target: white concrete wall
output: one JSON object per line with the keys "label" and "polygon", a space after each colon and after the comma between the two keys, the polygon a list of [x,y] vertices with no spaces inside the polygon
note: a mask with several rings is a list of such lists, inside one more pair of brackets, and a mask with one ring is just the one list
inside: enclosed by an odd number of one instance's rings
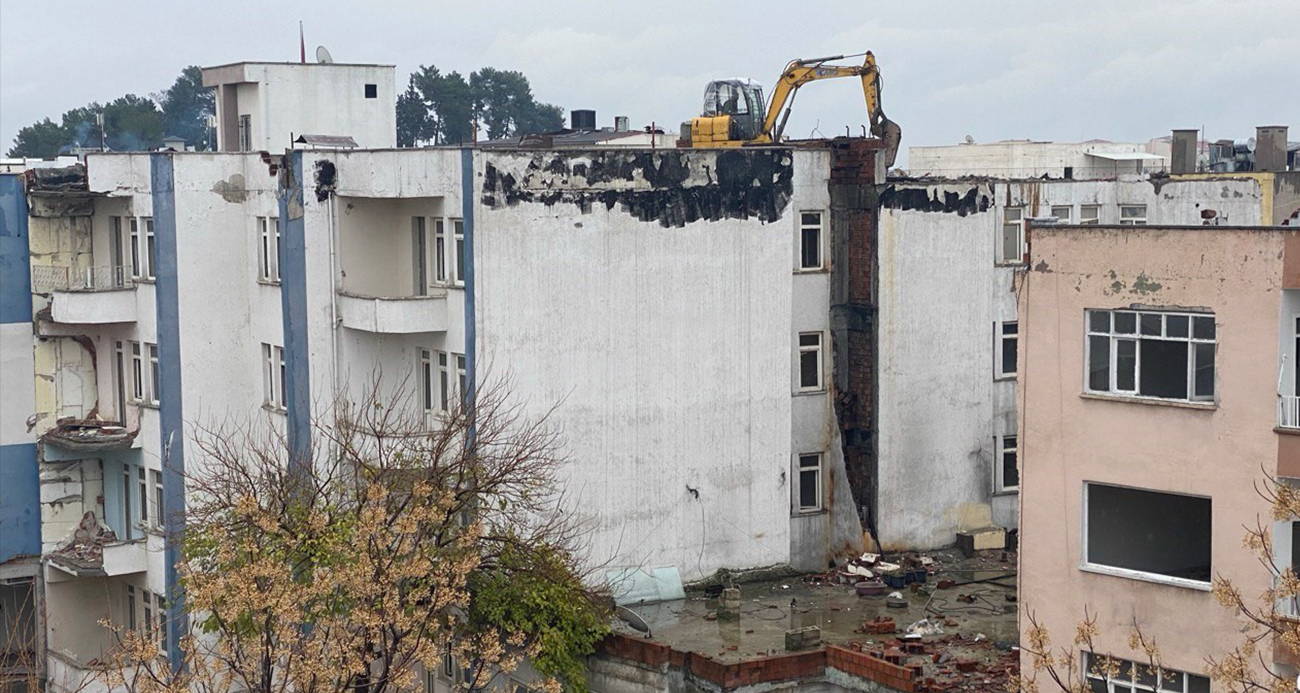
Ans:
{"label": "white concrete wall", "polygon": [[955,178],[968,175],[989,176],[1003,178],[1033,178],[1048,175],[1058,178],[1063,177],[1065,167],[1071,167],[1074,179],[1114,178],[1118,175],[1139,173],[1143,170],[1165,170],[1168,161],[1116,161],[1090,156],[1087,152],[1112,153],[1149,151],[1146,143],[1085,142],[1079,143],[1062,143],[1020,140],[986,143],[910,147],[908,151],[908,175]]}

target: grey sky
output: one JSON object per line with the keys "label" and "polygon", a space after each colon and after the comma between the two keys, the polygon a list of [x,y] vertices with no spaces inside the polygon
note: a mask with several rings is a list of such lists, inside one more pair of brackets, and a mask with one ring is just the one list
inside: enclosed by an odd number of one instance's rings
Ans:
{"label": "grey sky", "polygon": [[[524,71],[539,99],[569,108],[595,108],[601,125],[627,114],[636,127],[654,121],[673,129],[698,111],[704,84],[714,77],[749,76],[769,87],[788,59],[874,50],[885,78],[884,110],[904,128],[904,146],[1013,138],[1144,140],[1178,127],[1205,127],[1210,139],[1253,135],[1256,124],[1290,124],[1294,140],[1300,131],[1300,0],[1159,0],[878,2],[825,0],[816,3],[667,0],[650,4],[547,0],[543,2],[377,2],[338,4],[294,2],[6,2],[0,6],[0,147],[7,149],[19,127],[91,101],[161,91],[189,64],[210,65],[246,60],[297,60],[297,21],[304,20],[309,57],[323,43],[339,62],[396,63],[399,92],[419,63],[467,72],[484,65]],[[840,80],[803,88],[786,132],[794,136],[841,134],[866,122],[861,91],[852,80]]]}

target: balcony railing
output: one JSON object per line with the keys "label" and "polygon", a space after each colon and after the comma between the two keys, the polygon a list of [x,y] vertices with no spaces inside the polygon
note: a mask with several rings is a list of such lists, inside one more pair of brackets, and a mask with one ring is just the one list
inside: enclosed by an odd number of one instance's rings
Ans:
{"label": "balcony railing", "polygon": [[1278,417],[1277,426],[1283,428],[1300,428],[1300,396],[1278,395]]}
{"label": "balcony railing", "polygon": [[131,275],[129,267],[119,266],[97,266],[82,268],[75,268],[37,265],[32,267],[32,279],[33,289],[39,293],[50,293],[56,291],[105,291],[129,289],[134,287],[134,280]]}

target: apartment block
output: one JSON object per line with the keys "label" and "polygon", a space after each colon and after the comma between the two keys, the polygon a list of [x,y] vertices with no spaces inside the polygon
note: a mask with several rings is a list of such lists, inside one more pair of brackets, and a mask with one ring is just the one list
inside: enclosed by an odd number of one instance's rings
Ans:
{"label": "apartment block", "polygon": [[[1144,663],[1146,656],[1129,648],[1129,635],[1135,627],[1159,646],[1165,668],[1155,690],[1209,691],[1203,672],[1207,657],[1221,658],[1245,638],[1237,612],[1220,605],[1210,593],[1212,579],[1227,578],[1250,600],[1270,586],[1271,574],[1242,543],[1246,528],[1269,520],[1270,508],[1256,491],[1271,476],[1293,478],[1299,474],[1295,375],[1300,237],[1295,230],[1272,226],[1219,227],[1166,224],[1033,225],[1029,230],[1027,268],[1019,285],[1019,435],[1021,504],[1020,611],[1022,633],[1033,619],[1047,627],[1057,647],[1068,646],[1085,611],[1097,619],[1096,650]],[[1291,564],[1292,522],[1278,522],[1272,536],[1282,566]],[[1082,665],[1094,654],[1076,651]],[[1272,664],[1289,677],[1297,672]]]}

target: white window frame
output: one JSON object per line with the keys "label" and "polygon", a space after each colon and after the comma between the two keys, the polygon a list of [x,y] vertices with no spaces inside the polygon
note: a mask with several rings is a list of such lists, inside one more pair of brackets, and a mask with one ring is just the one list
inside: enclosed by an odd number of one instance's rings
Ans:
{"label": "white window frame", "polygon": [[434,256],[434,282],[439,285],[445,285],[447,281],[447,263],[446,224],[445,220],[437,217],[434,221],[434,246],[433,250]]}
{"label": "white window frame", "polygon": [[437,394],[434,385],[433,360],[431,350],[424,348],[417,348],[417,381],[419,389],[417,395],[426,420],[438,410]]}
{"label": "white window frame", "polygon": [[125,625],[127,630],[132,631],[138,630],[138,615],[137,611],[138,607],[136,595],[137,591],[134,585],[129,584],[125,585],[126,602],[125,609],[127,617]]}
{"label": "white window frame", "polygon": [[159,382],[160,378],[159,361],[159,354],[158,345],[151,343],[146,343],[145,347],[148,355],[149,367],[147,371],[148,375],[148,389],[149,404],[156,407],[160,404]]}
{"label": "white window frame", "polygon": [[468,395],[467,366],[466,356],[463,354],[454,354],[457,377],[455,385],[456,389],[456,401],[461,404],[464,404],[464,398]]}
{"label": "white window frame", "polygon": [[139,279],[143,278],[144,274],[142,270],[142,252],[143,242],[141,224],[140,219],[136,217],[129,217],[129,232],[131,271],[131,276],[135,279]]}
{"label": "white window frame", "polygon": [[115,395],[115,406],[118,410],[117,415],[118,421],[121,425],[126,426],[126,404],[129,400],[127,388],[127,360],[124,340],[115,340],[114,345],[115,361],[114,365]]}
{"label": "white window frame", "polygon": [[167,647],[169,623],[168,625],[166,600],[162,594],[154,593],[154,599],[157,618],[157,633],[159,641],[159,652],[165,656],[168,652]]}
{"label": "white window frame", "polygon": [[[1169,402],[1183,402],[1202,405],[1214,405],[1217,401],[1219,388],[1217,384],[1217,319],[1214,313],[1195,313],[1176,311],[1110,309],[1086,309],[1084,317],[1084,391],[1093,394],[1131,398],[1142,401]],[[1141,343],[1145,340],[1184,342],[1188,345],[1187,370],[1187,398],[1169,398],[1140,394],[1142,366]],[[1108,390],[1092,389],[1091,376],[1093,337],[1108,337]],[[1214,351],[1213,363],[1214,371],[1213,391],[1207,395],[1196,391],[1196,365],[1197,345],[1211,345]],[[1134,352],[1133,389],[1129,390],[1119,388],[1119,347],[1120,342],[1132,342]],[[1169,317],[1187,317],[1187,336],[1169,336]],[[1142,316],[1160,316],[1160,334],[1142,334]],[[1195,337],[1197,319],[1214,321],[1214,338]],[[1120,332],[1115,318],[1117,314],[1132,314],[1134,318],[1133,332]],[[1103,332],[1093,328],[1093,313],[1108,313],[1109,332]]]}
{"label": "white window frame", "polygon": [[[1024,206],[1008,206],[1003,208],[1002,221],[998,238],[998,264],[1010,265],[1023,264],[1025,251],[1025,227],[1026,219]],[[1008,229],[1014,225],[1015,243],[1018,253],[1013,257],[1008,257],[1006,250]]]}
{"label": "white window frame", "polygon": [[237,121],[238,147],[236,151],[246,152],[253,151],[252,142],[253,141],[252,130],[251,114],[239,114]]}
{"label": "white window frame", "polygon": [[135,466],[135,475],[136,487],[139,498],[139,518],[141,526],[148,527],[154,527],[154,523],[153,514],[150,507],[151,503],[149,497],[149,488],[147,470],[142,466]]}
{"label": "white window frame", "polygon": [[[1133,665],[1150,669],[1148,664],[1106,655],[1101,656],[1116,662],[1118,667],[1117,678],[1113,679],[1093,674],[1095,668],[1090,660],[1095,654],[1081,649],[1082,666],[1080,670],[1085,681],[1105,681],[1107,693],[1199,693],[1192,689],[1190,677],[1194,677],[1203,681],[1205,685],[1198,690],[1207,693],[1212,689],[1209,678],[1203,675],[1162,667],[1155,670],[1156,681],[1154,685],[1143,684],[1134,674]],[[1181,685],[1176,687],[1167,685],[1165,673],[1175,673],[1181,676]]]}
{"label": "white window frame", "polygon": [[[1008,371],[1003,368],[1004,355],[1008,341],[1016,345],[1018,355],[1018,320],[994,322],[994,380],[1014,380],[1017,376],[1017,370],[1014,368]],[[1011,332],[1007,333],[1009,328]]]}
{"label": "white window frame", "polygon": [[132,382],[132,399],[138,403],[143,403],[147,397],[146,380],[143,356],[143,346],[141,342],[131,340]]}
{"label": "white window frame", "polygon": [[[1070,224],[1073,218],[1073,205],[1053,205],[1050,207],[1053,218],[1054,217],[1061,223]],[[1062,210],[1065,214],[1061,214]]]}
{"label": "white window frame", "polygon": [[[796,455],[795,462],[795,496],[794,503],[796,514],[810,514],[820,512],[824,509],[824,452],[809,452]],[[815,484],[815,491],[816,503],[811,506],[803,505],[804,476],[805,472],[810,472]]]}
{"label": "white window frame", "polygon": [[413,295],[420,296],[428,295],[428,290],[431,283],[429,268],[429,245],[428,222],[427,217],[415,215],[411,217],[412,239],[413,274],[412,279]]}
{"label": "white window frame", "polygon": [[278,217],[258,217],[260,243],[259,244],[259,278],[264,282],[279,285],[281,280],[280,269],[280,243],[281,235]]}
{"label": "white window frame", "polygon": [[261,356],[262,364],[264,392],[264,407],[279,412],[285,412],[287,408],[287,401],[285,389],[285,370],[284,347],[262,342],[262,352]]}
{"label": "white window frame", "polygon": [[1080,210],[1079,225],[1100,225],[1100,217],[1101,205],[1092,204],[1090,205],[1080,205]]}
{"label": "white window frame", "polygon": [[154,280],[156,269],[156,242],[154,230],[153,217],[142,217],[142,223],[144,230],[145,241],[144,245],[145,249],[144,271],[146,280]]}
{"label": "white window frame", "polygon": [[[1002,493],[1018,492],[1019,487],[1018,444],[1018,435],[1013,433],[995,437],[996,458],[994,468],[995,492]],[[1015,457],[1017,469],[1017,479],[1015,484],[1008,485],[1006,482],[1005,457],[1009,453]]]}
{"label": "white window frame", "polygon": [[[825,367],[824,346],[825,342],[824,333],[820,331],[798,333],[795,369],[797,392],[802,393],[822,392],[825,388]],[[810,353],[815,354],[817,367],[816,374],[816,383],[811,385],[805,384],[803,378],[803,362],[805,355]],[[804,344],[804,337],[816,337],[816,344]]]}
{"label": "white window frame", "polygon": [[454,286],[464,287],[465,270],[468,263],[465,257],[464,226],[463,219],[453,218],[451,222],[453,231],[453,250],[452,254],[453,268],[452,277]]}
{"label": "white window frame", "polygon": [[[1089,489],[1093,484],[1105,486],[1125,488],[1174,496],[1201,498],[1211,498],[1203,495],[1181,493],[1096,481],[1085,480],[1082,485],[1081,527],[1081,550],[1079,567],[1082,571],[1208,592],[1212,590],[1213,583],[1209,581],[1204,582],[1104,564],[1091,563],[1088,559],[1089,519]],[[1209,538],[1213,546],[1213,535]]]}
{"label": "white window frame", "polygon": [[[797,254],[796,266],[799,272],[817,272],[825,269],[825,213],[821,210],[804,210],[798,213],[797,233],[795,246]],[[804,255],[805,245],[805,233],[810,231],[815,232],[816,263],[810,264],[806,263]],[[808,217],[812,217],[811,221]]]}
{"label": "white window frame", "polygon": [[165,525],[163,515],[165,507],[164,504],[162,474],[160,470],[148,470],[152,491],[152,500],[153,512],[151,516],[154,528],[162,529]]}
{"label": "white window frame", "polygon": [[119,497],[122,506],[123,532],[124,536],[120,537],[125,541],[133,541],[135,525],[139,515],[134,506],[135,500],[132,492],[134,477],[132,469],[136,466],[125,462],[122,466],[122,488]]}
{"label": "white window frame", "polygon": [[1147,225],[1147,205],[1143,204],[1119,205],[1119,225]]}
{"label": "white window frame", "polygon": [[452,404],[455,400],[449,367],[450,357],[449,353],[444,351],[437,351],[439,380],[439,410],[445,413],[450,411]]}

